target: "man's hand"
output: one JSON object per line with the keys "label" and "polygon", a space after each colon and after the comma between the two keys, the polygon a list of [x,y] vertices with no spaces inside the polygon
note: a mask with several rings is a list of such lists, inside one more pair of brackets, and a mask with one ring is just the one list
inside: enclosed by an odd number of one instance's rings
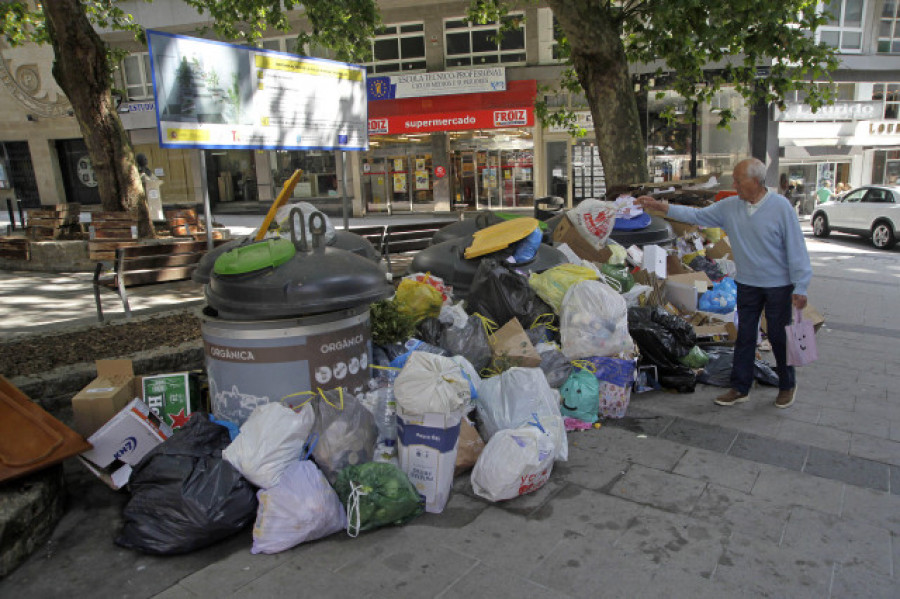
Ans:
{"label": "man's hand", "polygon": [[659,201],[647,195],[643,195],[635,199],[635,203],[645,210],[651,209],[659,211],[667,215],[669,206],[668,202]]}
{"label": "man's hand", "polygon": [[807,304],[807,295],[792,294],[792,300],[793,306],[799,310],[801,310],[805,308]]}

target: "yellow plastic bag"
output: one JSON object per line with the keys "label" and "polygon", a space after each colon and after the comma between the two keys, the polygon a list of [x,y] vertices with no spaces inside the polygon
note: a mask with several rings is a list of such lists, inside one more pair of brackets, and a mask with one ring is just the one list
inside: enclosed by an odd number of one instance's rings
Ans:
{"label": "yellow plastic bag", "polygon": [[715,243],[721,240],[724,235],[724,231],[720,228],[711,227],[709,228],[704,228],[701,232],[701,234],[708,243]]}
{"label": "yellow plastic bag", "polygon": [[546,270],[542,273],[532,273],[529,278],[529,286],[558,313],[565,293],[571,285],[587,280],[595,280],[599,278],[597,272],[589,267],[570,264],[563,264]]}
{"label": "yellow plastic bag", "polygon": [[701,256],[705,256],[705,250],[702,250],[688,254],[685,254],[682,258],[682,264],[689,265],[696,257]]}
{"label": "yellow plastic bag", "polygon": [[394,300],[400,312],[411,316],[418,322],[428,317],[438,317],[443,303],[441,292],[431,285],[427,283],[410,279],[403,279],[398,286]]}

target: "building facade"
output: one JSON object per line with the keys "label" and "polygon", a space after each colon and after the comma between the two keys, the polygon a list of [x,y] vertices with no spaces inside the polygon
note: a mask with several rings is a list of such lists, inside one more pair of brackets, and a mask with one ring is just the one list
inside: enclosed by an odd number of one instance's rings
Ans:
{"label": "building facade", "polygon": [[[499,24],[473,25],[464,20],[467,2],[417,2],[386,0],[380,3],[384,25],[372,41],[374,59],[368,65],[369,150],[358,152],[310,150],[160,149],[148,51],[119,33],[105,33],[105,39],[129,52],[115,76],[122,95],[118,110],[137,152],[144,154],[161,184],[162,204],[201,204],[204,186],[214,207],[231,203],[268,206],[297,167],[305,173],[292,195],[334,213],[345,193],[352,199],[353,214],[530,208],[538,197],[562,196],[569,205],[605,193],[605,181],[594,141],[590,112],[583,97],[542,91],[557,84],[563,67],[557,56],[551,9],[531,4],[506,16],[522,23],[519,31],[494,39]],[[648,152],[650,175],[656,182],[690,177],[693,158],[697,175],[729,172],[736,161],[751,154],[766,158],[773,187],[781,173],[788,173],[799,200],[806,201],[825,179],[833,185],[892,182],[900,177],[900,4],[897,0],[834,0],[827,6],[835,17],[817,35],[840,50],[842,66],[834,75],[838,103],[813,114],[801,97],[791,98],[783,112],[771,107],[751,111],[740,96],[727,88],[696,112],[696,122],[666,120],[660,115],[668,108],[684,115],[684,101],[666,89],[665,77],[650,76],[649,69],[635,68],[635,85]],[[0,199],[18,199],[26,207],[71,202],[89,207],[100,203],[80,128],[50,74],[52,50],[45,48],[2,49],[0,119]],[[125,7],[143,27],[188,35],[206,22],[181,1],[157,0],[152,3],[134,2]],[[574,139],[567,131],[544,127],[534,115],[535,99],[575,111],[587,135]],[[293,36],[264,38],[260,48],[293,53]],[[737,115],[729,129],[717,129],[718,113],[727,106]],[[329,58],[327,50],[305,47],[300,54]]]}

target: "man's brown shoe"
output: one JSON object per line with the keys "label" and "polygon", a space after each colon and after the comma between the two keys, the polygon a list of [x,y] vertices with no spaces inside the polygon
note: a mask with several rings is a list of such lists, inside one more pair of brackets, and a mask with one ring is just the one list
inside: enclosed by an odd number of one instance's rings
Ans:
{"label": "man's brown shoe", "polygon": [[747,401],[749,397],[748,393],[741,393],[735,389],[729,389],[727,392],[717,397],[714,401],[715,404],[723,406],[730,406],[738,403],[742,403]]}
{"label": "man's brown shoe", "polygon": [[781,390],[780,389],[775,401],[775,406],[778,408],[786,408],[790,406],[794,402],[796,391],[796,385],[794,388],[786,390]]}

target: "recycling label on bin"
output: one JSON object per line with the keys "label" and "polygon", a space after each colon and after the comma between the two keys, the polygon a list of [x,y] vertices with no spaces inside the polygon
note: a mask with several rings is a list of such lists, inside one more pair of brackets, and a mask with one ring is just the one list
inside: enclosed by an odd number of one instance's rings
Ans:
{"label": "recycling label on bin", "polygon": [[362,393],[371,375],[369,370],[371,350],[370,329],[368,320],[346,327],[310,335],[276,335],[266,339],[243,338],[227,338],[204,332],[204,342],[210,386],[210,395],[214,416],[242,424],[256,406],[279,401],[292,407],[302,404],[309,398],[305,391],[325,390],[343,387],[355,394]]}

